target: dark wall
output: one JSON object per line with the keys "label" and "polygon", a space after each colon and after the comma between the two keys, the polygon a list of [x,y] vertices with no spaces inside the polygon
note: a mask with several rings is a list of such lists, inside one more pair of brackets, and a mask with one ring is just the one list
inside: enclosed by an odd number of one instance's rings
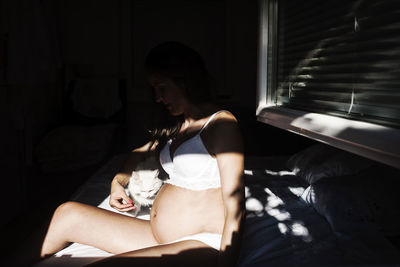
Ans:
{"label": "dark wall", "polygon": [[[0,87],[2,118],[4,128],[0,140],[1,147],[2,185],[11,189],[9,194],[2,194],[1,200],[4,204],[16,195],[20,195],[22,200],[26,199],[29,185],[44,183],[32,175],[39,164],[35,154],[35,149],[51,131],[67,124],[90,122],[71,114],[71,89],[76,81],[86,80],[88,84],[117,83],[111,90],[117,90],[122,99],[123,116],[117,120],[118,128],[111,144],[111,153],[125,152],[142,143],[145,138],[144,125],[148,117],[150,94],[144,77],[143,66],[144,57],[153,46],[164,41],[175,40],[185,42],[200,52],[217,84],[215,98],[222,106],[232,110],[238,117],[244,134],[247,151],[254,154],[267,154],[286,153],[292,151],[292,146],[286,147],[290,142],[281,143],[283,139],[292,138],[290,134],[257,122],[255,116],[257,65],[258,1],[236,0],[117,0],[59,0],[31,0],[23,1],[1,0],[0,41]],[[294,143],[299,144],[299,137],[293,137]],[[17,212],[10,207],[10,214]]]}
{"label": "dark wall", "polygon": [[216,83],[215,97],[216,101],[231,106],[238,106],[254,111],[255,104],[258,16],[258,1],[190,0],[153,1],[105,0],[91,0],[83,1],[73,0],[71,1],[60,1],[57,8],[58,16],[58,31],[63,64],[67,70],[62,71],[70,75],[71,71],[86,75],[104,75],[124,79],[126,83],[127,120],[126,125],[128,146],[134,146],[141,137],[139,132],[145,120],[150,100],[150,92],[143,72],[143,61],[150,49],[160,42],[175,40],[186,43],[198,51],[204,58],[208,68]]}

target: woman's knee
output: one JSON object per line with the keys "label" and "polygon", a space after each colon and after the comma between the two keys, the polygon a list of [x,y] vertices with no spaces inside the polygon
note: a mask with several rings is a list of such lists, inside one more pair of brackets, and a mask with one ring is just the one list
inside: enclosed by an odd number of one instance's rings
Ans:
{"label": "woman's knee", "polygon": [[82,213],[82,209],[81,204],[72,201],[68,201],[60,205],[55,211],[52,220],[53,224],[54,222],[63,221],[71,223],[77,219],[78,218],[79,218]]}

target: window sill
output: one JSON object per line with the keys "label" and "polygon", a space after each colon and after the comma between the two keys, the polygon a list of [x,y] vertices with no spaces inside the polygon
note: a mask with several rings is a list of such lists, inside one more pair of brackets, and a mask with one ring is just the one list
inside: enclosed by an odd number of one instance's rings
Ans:
{"label": "window sill", "polygon": [[267,107],[258,110],[257,117],[259,121],[278,127],[333,146],[394,167],[400,168],[400,130],[370,123],[352,120],[327,115],[277,107]]}

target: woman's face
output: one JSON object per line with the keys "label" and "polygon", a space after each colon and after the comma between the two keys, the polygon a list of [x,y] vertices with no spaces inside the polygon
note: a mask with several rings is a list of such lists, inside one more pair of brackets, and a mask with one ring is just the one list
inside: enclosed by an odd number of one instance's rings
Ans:
{"label": "woman's face", "polygon": [[188,103],[187,98],[185,97],[181,87],[177,85],[174,81],[166,77],[157,75],[149,75],[148,79],[155,92],[155,100],[156,102],[164,104],[169,111],[171,115],[176,116],[183,114],[185,105]]}

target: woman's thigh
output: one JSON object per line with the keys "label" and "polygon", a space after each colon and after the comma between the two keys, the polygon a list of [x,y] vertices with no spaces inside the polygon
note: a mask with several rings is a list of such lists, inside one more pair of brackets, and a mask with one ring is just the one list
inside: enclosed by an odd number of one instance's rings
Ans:
{"label": "woman's thigh", "polygon": [[187,240],[169,244],[160,245],[124,253],[116,255],[94,263],[89,266],[136,266],[134,267],[149,266],[175,266],[205,267],[203,266],[211,267],[217,265],[218,251],[199,241],[193,240]]}
{"label": "woman's thigh", "polygon": [[67,202],[57,209],[50,225],[49,231],[55,238],[59,237],[63,237],[65,241],[74,242],[90,245],[115,254],[158,245],[152,233],[149,221],[134,218],[91,206],[75,202]]}

